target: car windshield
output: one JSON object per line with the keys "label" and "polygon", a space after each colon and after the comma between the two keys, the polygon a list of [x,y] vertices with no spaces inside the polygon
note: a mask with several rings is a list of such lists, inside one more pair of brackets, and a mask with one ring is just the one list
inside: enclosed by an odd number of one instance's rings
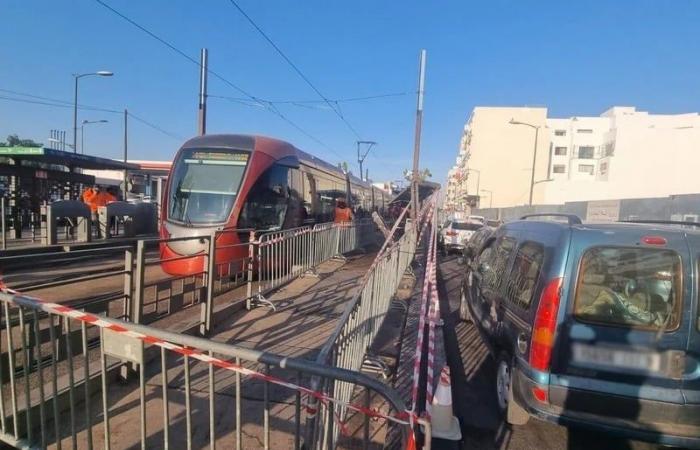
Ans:
{"label": "car windshield", "polygon": [[636,248],[599,247],[587,250],[581,261],[575,300],[575,315],[581,320],[621,326],[644,327],[654,329],[672,329],[678,324],[681,299],[681,259],[674,251],[656,249]]}
{"label": "car windshield", "polygon": [[456,230],[468,230],[472,231],[480,229],[480,228],[484,225],[479,223],[459,222],[455,222],[452,224],[452,228]]}
{"label": "car windshield", "polygon": [[168,217],[170,219],[191,224],[208,224],[225,222],[229,215],[236,198],[247,164],[249,154],[245,152],[223,150],[195,149],[185,149],[182,153],[174,168],[170,183],[170,193]]}

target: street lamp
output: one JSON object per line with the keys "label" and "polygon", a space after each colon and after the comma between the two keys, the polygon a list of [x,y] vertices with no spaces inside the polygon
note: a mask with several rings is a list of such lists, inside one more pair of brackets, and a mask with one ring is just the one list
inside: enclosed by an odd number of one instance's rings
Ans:
{"label": "street lamp", "polygon": [[98,71],[93,73],[73,74],[74,80],[74,103],[73,126],[73,145],[74,153],[77,153],[77,116],[78,94],[78,80],[83,77],[90,76],[98,76],[109,77],[113,76],[113,72],[109,71]]}
{"label": "street lamp", "polygon": [[489,194],[490,201],[489,202],[489,208],[492,208],[493,202],[493,191],[484,189],[479,192],[484,192]]}
{"label": "street lamp", "polygon": [[517,121],[514,119],[512,119],[508,122],[513,125],[522,125],[530,127],[535,129],[535,135],[533,156],[533,160],[531,172],[531,178],[529,196],[529,204],[531,207],[533,200],[533,194],[535,182],[534,178],[535,176],[535,167],[537,152],[538,134],[541,127],[540,125],[535,125],[524,122]]}
{"label": "street lamp", "polygon": [[84,153],[84,127],[85,125],[101,123],[108,123],[108,120],[97,120],[95,121],[83,120],[80,127],[81,131],[81,144],[80,149],[81,147],[81,153]]}

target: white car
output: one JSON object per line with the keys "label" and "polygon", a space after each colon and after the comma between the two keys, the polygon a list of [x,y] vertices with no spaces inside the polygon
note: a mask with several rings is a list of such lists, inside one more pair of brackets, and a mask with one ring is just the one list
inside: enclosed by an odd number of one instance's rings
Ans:
{"label": "white car", "polygon": [[467,241],[475,231],[484,226],[483,223],[475,221],[470,221],[448,220],[443,226],[440,232],[440,241],[444,252],[447,253],[454,250],[463,250]]}

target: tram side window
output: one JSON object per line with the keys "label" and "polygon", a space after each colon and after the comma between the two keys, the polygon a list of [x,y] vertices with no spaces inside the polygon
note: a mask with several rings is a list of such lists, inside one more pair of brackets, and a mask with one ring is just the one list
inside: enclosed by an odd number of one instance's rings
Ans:
{"label": "tram side window", "polygon": [[315,215],[315,211],[317,208],[316,203],[317,203],[315,195],[316,189],[316,184],[315,179],[311,173],[305,172],[301,172],[302,184],[302,198],[304,211],[302,212],[306,217],[303,222],[303,223],[308,225],[316,222]]}
{"label": "tram side window", "polygon": [[258,179],[250,191],[242,208],[238,222],[238,228],[252,228],[258,230],[271,230],[282,229],[285,223],[290,195],[289,176],[289,167],[276,164],[265,171]]}
{"label": "tram side window", "polygon": [[333,221],[336,199],[345,196],[343,188],[337,183],[328,179],[320,177],[316,177],[316,193],[318,200],[318,211],[316,211],[316,220],[321,223]]}

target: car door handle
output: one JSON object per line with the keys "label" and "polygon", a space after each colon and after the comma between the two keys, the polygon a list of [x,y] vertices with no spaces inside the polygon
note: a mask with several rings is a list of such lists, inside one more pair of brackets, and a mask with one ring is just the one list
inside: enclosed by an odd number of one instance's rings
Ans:
{"label": "car door handle", "polygon": [[527,337],[525,333],[520,333],[517,338],[517,345],[518,349],[521,354],[525,354],[527,350],[528,346],[528,344]]}

